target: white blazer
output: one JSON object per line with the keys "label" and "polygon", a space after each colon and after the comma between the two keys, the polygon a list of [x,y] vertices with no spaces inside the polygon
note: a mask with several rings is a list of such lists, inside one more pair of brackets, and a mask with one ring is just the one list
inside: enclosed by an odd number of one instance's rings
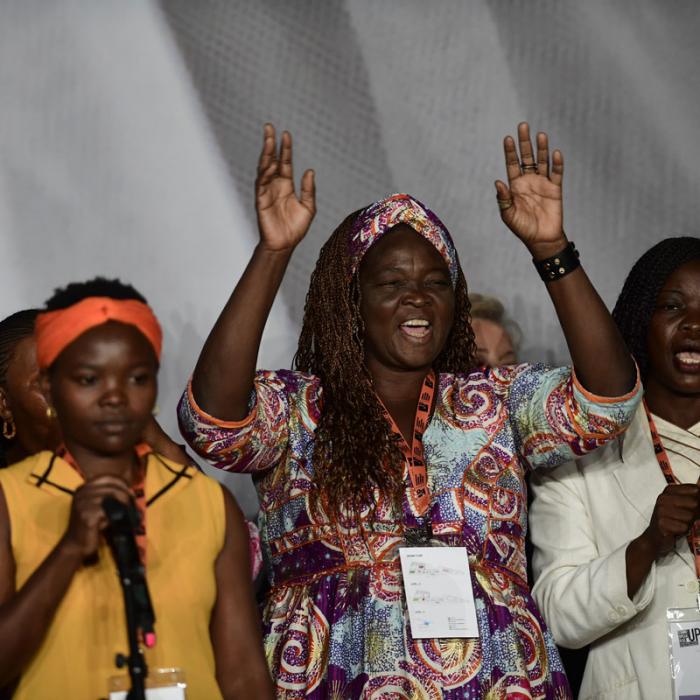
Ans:
{"label": "white blazer", "polygon": [[627,597],[625,554],[628,543],[646,530],[657,498],[667,485],[655,456],[644,408],[640,406],[629,429],[620,439],[581,459],[542,473],[534,473],[531,484],[535,496],[530,513],[530,529],[534,550],[533,567],[536,580],[533,595],[557,643],[570,649],[591,645],[579,698],[666,700],[672,697],[666,621],[667,607],[695,607],[697,586],[694,560],[685,539],[679,539],[675,550],[656,562],[632,601]]}

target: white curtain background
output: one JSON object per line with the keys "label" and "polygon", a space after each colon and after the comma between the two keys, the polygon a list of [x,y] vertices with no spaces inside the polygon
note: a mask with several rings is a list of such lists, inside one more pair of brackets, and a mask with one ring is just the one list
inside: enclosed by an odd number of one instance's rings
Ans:
{"label": "white curtain background", "polygon": [[[523,358],[566,363],[566,348],[548,299],[522,245],[499,222],[492,180],[503,175],[501,139],[525,118],[565,152],[565,225],[602,297],[611,306],[633,261],[649,246],[668,235],[697,235],[696,202],[700,184],[700,70],[700,9],[694,0],[586,0],[442,0],[437,4],[408,0],[118,0],[6,0],[0,8],[0,316],[44,302],[55,286],[101,274],[119,277],[140,289],[154,306],[165,329],[165,355],[161,373],[160,420],[176,436],[174,407],[210,326],[238,278],[255,241],[252,187],[263,121],[269,120],[294,134],[297,176],[308,166],[317,170],[319,212],[309,235],[297,252],[265,335],[260,366],[288,366],[294,350],[309,275],[322,242],[347,213],[391,192],[408,191],[433,208],[453,232],[471,290],[498,295],[524,331]],[[249,515],[256,507],[248,477],[227,478]]]}

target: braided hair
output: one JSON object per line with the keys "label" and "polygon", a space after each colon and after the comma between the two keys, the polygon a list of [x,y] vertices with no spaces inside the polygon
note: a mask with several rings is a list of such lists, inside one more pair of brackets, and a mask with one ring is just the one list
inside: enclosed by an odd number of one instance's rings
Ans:
{"label": "braided hair", "polygon": [[[349,278],[348,271],[351,267],[348,242],[356,217],[364,210],[360,210],[345,218],[323,247],[312,275],[305,305],[303,325],[294,362],[295,369],[319,376],[323,390],[323,409],[315,434],[313,457],[317,493],[328,513],[340,517],[344,510],[357,520],[366,507],[375,508],[374,489],[397,505],[403,491],[403,459],[385,419],[364,358],[363,338],[364,324],[360,312],[360,291],[358,273]],[[476,364],[474,337],[470,322],[470,308],[465,278],[459,266],[455,290],[455,311],[453,325],[444,347],[433,366],[436,372],[466,372]]]}
{"label": "braided hair", "polygon": [[662,240],[642,255],[632,268],[624,284],[613,311],[613,317],[630,351],[637,362],[643,383],[650,369],[648,357],[647,342],[648,329],[656,304],[659,293],[670,276],[680,267],[687,263],[700,258],[700,238],[690,237],[673,237]]}
{"label": "braided hair", "polygon": [[[0,387],[6,390],[7,382],[7,373],[16,348],[20,341],[33,335],[34,329],[34,323],[39,311],[35,309],[25,309],[17,312],[0,321]],[[6,453],[12,443],[0,433],[0,467],[6,466]]]}

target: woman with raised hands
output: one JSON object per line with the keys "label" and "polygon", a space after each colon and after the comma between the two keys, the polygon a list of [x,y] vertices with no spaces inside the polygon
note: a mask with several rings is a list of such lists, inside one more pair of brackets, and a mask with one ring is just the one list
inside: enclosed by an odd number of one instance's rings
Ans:
{"label": "woman with raised hands", "polygon": [[156,617],[157,645],[144,651],[149,669],[177,667],[184,671],[188,699],[272,697],[272,688],[263,655],[250,580],[247,532],[238,507],[225,489],[190,465],[174,462],[142,442],[155,404],[162,334],[156,317],[139,292],[121,282],[99,279],[84,283],[74,283],[54,295],[35,323],[36,356],[50,414],[60,427],[61,443],[54,451],[44,450],[0,471],[0,685],[16,682],[15,699],[94,698],[107,696],[110,677],[120,674],[114,663],[118,653],[128,653],[124,605],[116,567],[103,534],[108,522],[102,503],[107,496],[136,507],[140,517],[136,537]]}
{"label": "woman with raised hands", "polygon": [[[451,237],[438,217],[410,195],[392,195],[348,216],[323,247],[311,280],[294,370],[255,371],[258,349],[267,317],[293,251],[307,232],[315,211],[313,172],[304,173],[298,198],[293,187],[291,135],[284,131],[278,153],[274,128],[267,124],[255,188],[260,240],[247,267],[206,342],[179,410],[181,428],[191,446],[221,469],[253,473],[261,502],[261,536],[273,577],[263,613],[265,652],[280,698],[442,698],[569,697],[569,689],[556,649],[527,588],[524,549],[526,525],[525,470],[554,465],[596,447],[624,430],[639,400],[635,366],[606,308],[593,289],[562,229],[561,184],[564,164],[559,150],[549,156],[546,134],[539,134],[534,158],[527,123],[518,127],[519,148],[510,136],[504,142],[508,183],[495,183],[502,219],[531,252],[560,318],[576,369],[525,365],[478,370],[466,284]],[[479,636],[445,638],[417,633],[407,612],[399,551],[415,544],[466,549],[471,577],[465,588],[450,589],[451,597],[473,596]]]}

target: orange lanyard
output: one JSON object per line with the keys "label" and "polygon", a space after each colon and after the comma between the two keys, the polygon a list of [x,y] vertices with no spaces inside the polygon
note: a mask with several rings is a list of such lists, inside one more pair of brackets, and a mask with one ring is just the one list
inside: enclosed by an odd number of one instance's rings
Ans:
{"label": "orange lanyard", "polygon": [[432,369],[424,379],[415,416],[412,442],[410,446],[404,438],[395,421],[379,398],[385,418],[389,424],[393,434],[397,437],[398,445],[404,457],[406,464],[411,484],[407,494],[409,506],[414,516],[421,517],[427,514],[431,501],[431,496],[428,485],[427,470],[424,458],[423,435],[427,427],[433,402],[435,390],[435,374]]}
{"label": "orange lanyard", "polygon": [[[130,489],[133,496],[135,505],[139,515],[139,524],[135,529],[134,535],[141,559],[141,563],[145,566],[146,562],[146,508],[145,485],[145,470],[142,470],[139,475],[138,481],[132,485]],[[56,454],[63,459],[71,466],[84,478],[85,478],[77,462],[64,445],[62,445],[56,450]],[[149,445],[143,443],[136,446],[135,450],[139,459],[152,451]]]}
{"label": "orange lanyard", "polygon": [[[660,468],[668,484],[676,484],[680,483],[672,470],[668,456],[657,430],[651,413],[645,401],[644,402],[644,407],[649,424],[654,450]],[[694,556],[696,573],[699,588],[697,596],[698,609],[700,610],[700,520],[696,520],[693,524],[687,538],[691,552]]]}

